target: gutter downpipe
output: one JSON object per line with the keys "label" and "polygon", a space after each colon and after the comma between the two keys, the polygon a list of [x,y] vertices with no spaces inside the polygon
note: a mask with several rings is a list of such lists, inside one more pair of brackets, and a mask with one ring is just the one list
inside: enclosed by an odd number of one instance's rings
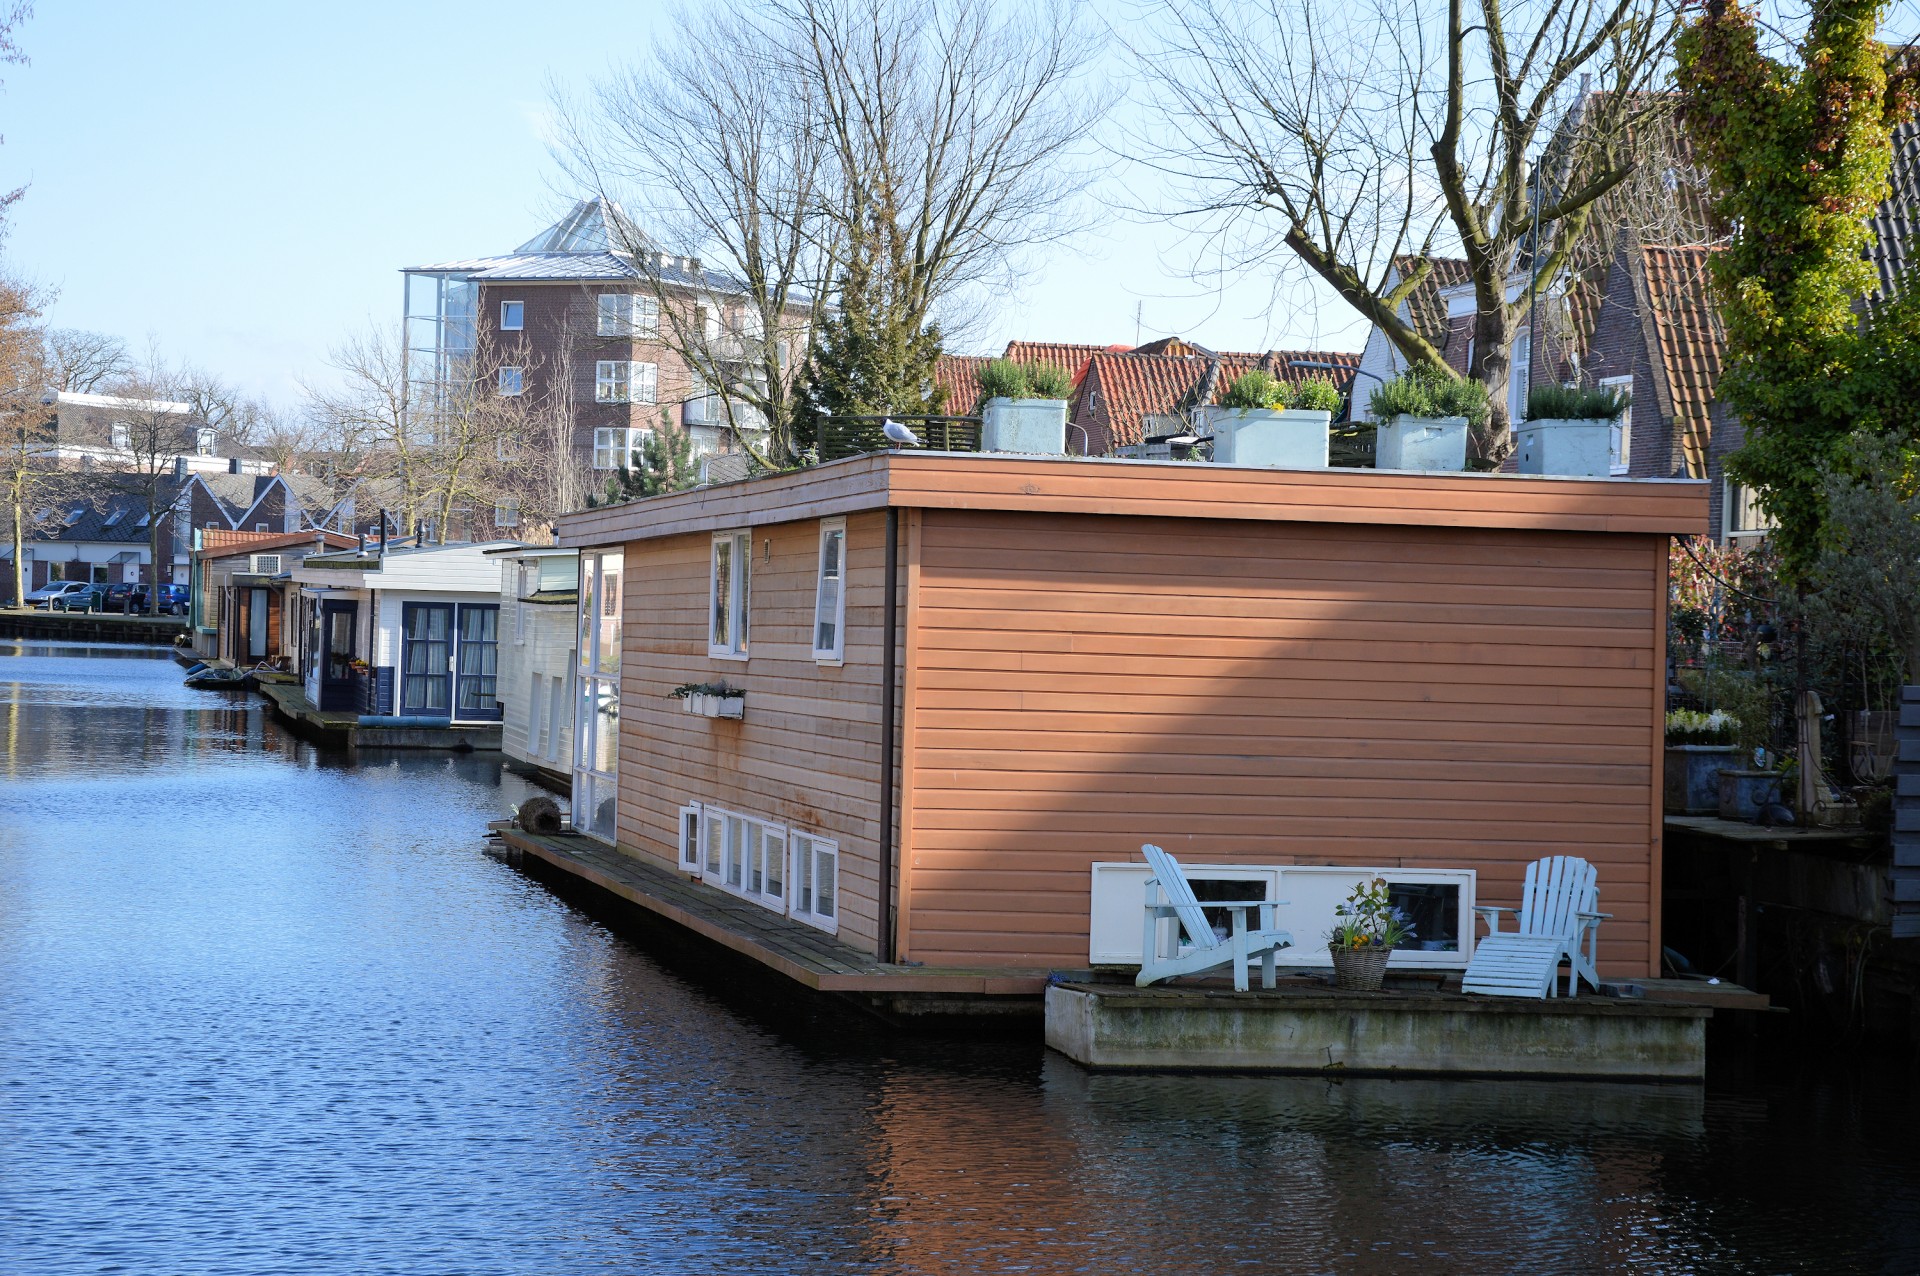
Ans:
{"label": "gutter downpipe", "polygon": [[894,784],[896,645],[898,633],[897,596],[898,572],[898,509],[890,504],[886,512],[885,580],[880,797],[879,913],[882,921],[878,956],[882,963],[891,964],[895,958],[895,908],[893,902],[894,826],[893,822]]}

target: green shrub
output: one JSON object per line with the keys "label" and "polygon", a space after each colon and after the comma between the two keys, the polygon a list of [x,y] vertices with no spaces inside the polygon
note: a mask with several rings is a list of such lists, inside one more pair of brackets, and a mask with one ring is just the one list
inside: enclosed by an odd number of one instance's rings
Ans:
{"label": "green shrub", "polygon": [[1324,377],[1310,377],[1295,383],[1291,388],[1289,406],[1295,410],[1324,411],[1337,414],[1340,410],[1343,400],[1342,394],[1332,381]]}
{"label": "green shrub", "polygon": [[1061,368],[1036,363],[1028,365],[1029,392],[1031,397],[1045,399],[1065,399],[1069,397],[1072,385],[1070,377]]}
{"label": "green shrub", "polygon": [[1017,363],[1003,358],[988,361],[976,376],[982,398],[1041,399],[1066,399],[1071,391],[1071,378],[1057,367],[1035,363]]}
{"label": "green shrub", "polygon": [[1574,386],[1543,384],[1531,388],[1528,396],[1526,416],[1528,420],[1559,419],[1571,420],[1618,419],[1632,402],[1630,393],[1618,387]]}
{"label": "green shrub", "polygon": [[977,380],[983,398],[1028,398],[1029,378],[1027,369],[1021,365],[1003,358],[989,361],[978,371]]}
{"label": "green shrub", "polygon": [[1464,417],[1474,429],[1484,426],[1490,415],[1490,401],[1485,385],[1478,381],[1454,378],[1420,365],[1381,385],[1370,395],[1369,408],[1375,417],[1386,421],[1401,415],[1424,418]]}
{"label": "green shrub", "polygon": [[1282,408],[1287,405],[1288,389],[1267,372],[1257,369],[1243,373],[1234,380],[1220,401],[1220,406],[1232,409],[1252,410]]}

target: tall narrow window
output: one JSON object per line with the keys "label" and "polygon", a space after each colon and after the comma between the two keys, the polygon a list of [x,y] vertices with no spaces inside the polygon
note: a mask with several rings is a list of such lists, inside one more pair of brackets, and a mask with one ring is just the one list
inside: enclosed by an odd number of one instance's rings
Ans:
{"label": "tall narrow window", "polygon": [[821,522],[814,625],[813,656],[817,662],[839,662],[844,658],[845,566],[845,520],[834,519]]}
{"label": "tall narrow window", "polygon": [[523,388],[523,369],[515,366],[503,366],[498,369],[497,380],[498,393],[502,396],[509,397],[520,396]]}
{"label": "tall narrow window", "polygon": [[701,807],[695,803],[680,808],[680,865],[683,870],[699,873],[701,865]]}
{"label": "tall narrow window", "polygon": [[[1612,425],[1610,436],[1610,472],[1616,475],[1626,474],[1630,469],[1631,448],[1632,407],[1631,403]],[[1599,379],[1598,386],[1631,391],[1633,379],[1630,375]]]}
{"label": "tall narrow window", "polygon": [[647,404],[655,403],[657,399],[658,368],[656,364],[635,362],[628,365],[629,396],[632,402]]}
{"label": "tall narrow window", "polygon": [[124,422],[115,422],[110,425],[110,439],[112,448],[121,451],[130,450],[130,426]]}
{"label": "tall narrow window", "polygon": [[792,858],[791,915],[830,932],[838,930],[837,877],[838,853],[837,843],[794,830],[789,837]]}
{"label": "tall narrow window", "polygon": [[501,301],[500,326],[501,331],[520,331],[524,329],[524,302],[516,301]]}
{"label": "tall narrow window", "polygon": [[630,298],[631,304],[630,324],[633,337],[657,338],[659,331],[659,303],[656,297],[635,295]]}
{"label": "tall narrow window", "polygon": [[210,428],[201,428],[196,431],[196,450],[199,455],[206,456],[213,455],[215,448],[215,431]]}
{"label": "tall narrow window", "polygon": [[630,362],[619,360],[596,360],[595,387],[595,401],[601,403],[626,403],[630,401],[631,370],[633,366]]}
{"label": "tall narrow window", "polygon": [[749,606],[750,595],[749,580],[752,539],[749,531],[717,533],[712,541],[709,655],[717,658],[746,659],[748,654]]}
{"label": "tall narrow window", "polygon": [[1516,424],[1525,420],[1530,384],[1531,328],[1522,328],[1516,335],[1512,344],[1509,374],[1509,400],[1508,409],[1509,421]]}

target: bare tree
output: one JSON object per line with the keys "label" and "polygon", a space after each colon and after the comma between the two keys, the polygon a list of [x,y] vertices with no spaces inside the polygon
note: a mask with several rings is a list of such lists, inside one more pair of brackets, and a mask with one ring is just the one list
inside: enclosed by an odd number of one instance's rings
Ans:
{"label": "bare tree", "polygon": [[[29,59],[16,42],[15,34],[20,25],[30,17],[33,11],[31,0],[11,0],[11,3],[0,3],[0,64],[25,64]],[[7,228],[5,220],[13,205],[25,194],[26,186],[22,185],[8,192],[0,193],[0,239],[4,239]]]}
{"label": "bare tree", "polygon": [[26,547],[42,509],[65,494],[65,485],[72,476],[59,468],[53,437],[53,408],[49,401],[44,335],[34,325],[45,301],[33,288],[15,279],[0,279],[0,419],[5,419],[4,434],[0,439],[0,485],[7,501],[11,539],[12,596],[16,606],[24,605],[28,584],[25,562]]}
{"label": "bare tree", "polygon": [[418,402],[417,383],[410,385],[406,375],[406,353],[399,327],[375,327],[346,339],[330,351],[329,363],[340,375],[337,387],[307,387],[309,412],[325,433],[343,449],[363,457],[353,478],[381,480],[390,490],[392,509],[404,535],[416,535],[431,507],[433,484],[429,416]]}
{"label": "bare tree", "polygon": [[1672,102],[1656,88],[1680,20],[1676,0],[1449,0],[1445,12],[1416,0],[1256,0],[1162,0],[1160,38],[1135,45],[1136,61],[1174,138],[1147,161],[1184,183],[1183,213],[1198,216],[1238,267],[1268,261],[1278,247],[1383,332],[1406,360],[1453,376],[1439,352],[1399,312],[1442,256],[1464,258],[1476,306],[1470,374],[1492,390],[1495,417],[1479,451],[1490,457],[1506,451],[1506,390],[1518,321],[1562,280],[1602,198],[1629,178]]}
{"label": "bare tree", "polygon": [[1008,280],[1027,248],[1067,236],[1085,224],[1075,211],[1091,170],[1075,156],[1104,111],[1105,101],[1081,88],[1098,46],[1071,6],[1058,0],[1019,5],[983,0],[769,0],[763,25],[779,24],[780,38],[770,45],[792,63],[791,77],[818,98],[812,113],[824,135],[830,176],[822,185],[821,207],[836,248],[836,278],[852,270],[867,276],[871,301],[903,332],[917,332],[933,321],[938,307],[971,285]]}
{"label": "bare tree", "polygon": [[[195,448],[192,432],[199,427],[181,400],[187,385],[181,373],[165,361],[152,346],[132,371],[109,388],[120,401],[115,408],[116,424],[126,427],[126,448],[117,448],[114,469],[121,488],[143,497],[149,517],[149,550],[153,587],[148,590],[148,612],[158,614],[160,586],[170,577],[171,546],[163,556],[163,533],[170,522],[163,516],[179,494],[172,488],[177,458]],[[185,510],[175,510],[175,519],[188,517]]]}
{"label": "bare tree", "polygon": [[45,334],[43,356],[52,390],[74,393],[95,393],[103,386],[131,373],[134,365],[123,340],[111,335],[76,329],[52,329]]}
{"label": "bare tree", "polygon": [[[819,226],[822,138],[813,94],[795,78],[796,66],[773,55],[752,11],[738,6],[676,13],[667,36],[641,61],[597,85],[587,102],[561,101],[561,161],[573,179],[636,210],[647,229],[617,223],[618,249],[634,265],[653,304],[641,322],[647,336],[656,336],[724,406],[724,423],[743,447],[739,424],[772,426],[776,455],[790,451],[780,431],[790,416],[791,373],[806,345],[827,279],[827,251]],[[686,257],[662,250],[662,241],[698,257],[728,281],[716,291]]]}

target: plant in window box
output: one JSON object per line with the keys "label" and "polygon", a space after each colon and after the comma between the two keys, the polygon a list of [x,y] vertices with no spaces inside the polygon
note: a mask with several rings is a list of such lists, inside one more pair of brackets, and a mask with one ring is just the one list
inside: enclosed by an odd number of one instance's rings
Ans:
{"label": "plant in window box", "polygon": [[1520,473],[1597,477],[1609,476],[1612,465],[1612,441],[1614,425],[1630,406],[1631,395],[1618,387],[1575,386],[1546,384],[1532,387],[1527,399],[1526,421],[1515,428],[1515,466]]}
{"label": "plant in window box", "polygon": [[1358,881],[1345,902],[1335,908],[1337,922],[1327,936],[1337,985],[1341,990],[1378,991],[1381,986],[1392,950],[1415,934],[1405,912],[1391,903],[1389,883],[1384,878]]}
{"label": "plant in window box", "polygon": [[684,683],[669,693],[669,698],[681,700],[684,713],[713,718],[743,719],[744,715],[744,692],[730,686],[724,680],[714,683]]}
{"label": "plant in window box", "polygon": [[1212,460],[1217,463],[1289,468],[1327,468],[1332,415],[1340,409],[1344,397],[1331,381],[1316,376],[1290,385],[1262,370],[1254,369],[1242,374],[1231,384],[1217,405],[1203,406],[1195,411],[1195,433],[1212,438]]}
{"label": "plant in window box", "polygon": [[1369,412],[1378,422],[1375,444],[1376,469],[1443,471],[1464,471],[1469,431],[1484,428],[1492,410],[1485,385],[1477,381],[1457,379],[1419,365],[1375,388],[1369,400]]}
{"label": "plant in window box", "polygon": [[976,376],[981,396],[982,451],[1060,454],[1066,451],[1066,416],[1072,381],[1059,369],[1035,363],[1022,364],[998,358],[985,364]]}

